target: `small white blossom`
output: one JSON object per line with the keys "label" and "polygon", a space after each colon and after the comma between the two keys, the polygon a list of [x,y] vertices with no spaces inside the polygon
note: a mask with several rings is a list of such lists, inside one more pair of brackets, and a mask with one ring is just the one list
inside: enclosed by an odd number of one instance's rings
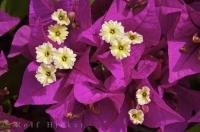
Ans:
{"label": "small white blossom", "polygon": [[128,31],[130,32],[125,33],[126,35],[129,39],[132,45],[133,44],[141,44],[143,41],[143,36],[136,32]]}
{"label": "small white blossom", "polygon": [[139,105],[143,105],[147,104],[151,102],[150,95],[150,88],[146,86],[141,87],[143,88],[137,90],[136,94],[136,98]]}
{"label": "small white blossom", "polygon": [[58,25],[59,24],[62,25],[66,25],[66,26],[70,24],[70,21],[66,11],[65,11],[62,9],[58,9],[54,12],[53,13],[51,16],[52,20],[56,21]]}
{"label": "small white blossom", "polygon": [[101,26],[103,27],[100,29],[100,34],[99,34],[102,38],[102,40],[107,41],[105,42],[110,43],[117,38],[122,36],[124,33],[124,28],[120,22],[109,20],[111,21],[106,22],[108,21],[104,22],[105,23]]}
{"label": "small white blossom", "polygon": [[36,48],[36,61],[41,63],[50,64],[53,62],[53,54],[55,50],[55,48],[53,48],[52,44],[48,42],[47,43],[43,43],[43,44],[37,47]]}
{"label": "small white blossom", "polygon": [[35,76],[38,81],[44,86],[45,86],[56,81],[56,77],[55,72],[56,72],[56,68],[52,65],[41,64],[38,68],[36,72],[36,75]]}
{"label": "small white blossom", "polygon": [[63,69],[72,69],[76,60],[76,54],[74,54],[72,50],[66,47],[62,47],[64,48],[60,48],[55,52],[54,59],[54,63],[56,67],[56,68]]}
{"label": "small white blossom", "polygon": [[111,53],[115,58],[116,56],[116,59],[120,59],[120,60],[129,56],[130,56],[131,47],[130,42],[127,38],[128,37],[123,37],[125,38],[113,40],[113,42],[112,42],[110,47]]}
{"label": "small white blossom", "polygon": [[128,111],[129,117],[133,124],[137,125],[138,124],[142,124],[144,120],[144,114],[142,110],[136,109],[132,109]]}
{"label": "small white blossom", "polygon": [[48,38],[55,42],[57,42],[59,45],[65,41],[67,36],[68,36],[69,32],[67,31],[67,27],[62,25],[56,24],[55,25],[51,25],[48,27],[48,31],[49,35],[48,33]]}

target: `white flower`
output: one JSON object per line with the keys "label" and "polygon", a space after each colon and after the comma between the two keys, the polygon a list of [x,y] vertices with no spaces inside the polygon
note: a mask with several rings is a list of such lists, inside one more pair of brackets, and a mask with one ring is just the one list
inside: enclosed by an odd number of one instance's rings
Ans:
{"label": "white flower", "polygon": [[48,33],[48,38],[55,42],[57,42],[59,45],[65,41],[67,36],[68,36],[69,32],[68,33],[67,28],[68,27],[57,24],[54,24],[56,25],[51,25],[48,27],[48,31],[49,35]]}
{"label": "white flower", "polygon": [[150,95],[150,88],[146,86],[141,87],[143,88],[137,90],[136,94],[136,98],[139,105],[143,105],[147,104],[151,102]]}
{"label": "white flower", "polygon": [[63,69],[72,69],[76,60],[76,54],[74,54],[72,50],[66,47],[62,47],[64,48],[60,48],[55,52],[54,59],[54,63],[56,67],[56,68]]}
{"label": "white flower", "polygon": [[36,48],[36,61],[41,63],[50,64],[53,62],[53,54],[55,50],[52,45],[51,43],[47,42],[48,43],[43,43],[43,44],[37,47]]}
{"label": "white flower", "polygon": [[38,81],[44,86],[45,86],[56,81],[56,77],[55,72],[56,72],[56,68],[52,65],[41,64],[38,68],[36,72],[36,75],[35,76]]}
{"label": "white flower", "polygon": [[128,31],[130,32],[125,33],[126,35],[129,39],[132,45],[133,44],[139,44],[143,42],[143,36],[139,34],[136,32]]}
{"label": "white flower", "polygon": [[142,110],[134,109],[132,109],[128,111],[129,117],[132,122],[132,123],[137,125],[138,124],[142,124],[144,120],[144,114]]}
{"label": "white flower", "polygon": [[131,47],[130,42],[127,38],[128,37],[123,37],[125,38],[113,40],[113,42],[112,42],[110,47],[111,53],[115,58],[116,56],[116,59],[122,59],[127,57],[130,56]]}
{"label": "white flower", "polygon": [[104,25],[103,23],[101,30],[100,28],[100,34],[99,34],[102,38],[102,40],[104,40],[108,43],[110,43],[115,39],[119,37],[124,34],[124,28],[120,22],[109,20],[111,21],[105,22],[104,21]]}
{"label": "white flower", "polygon": [[68,18],[67,12],[62,9],[57,9],[56,12],[55,10],[51,16],[52,20],[56,21],[58,23],[56,24],[65,25],[69,25],[70,23],[69,16]]}

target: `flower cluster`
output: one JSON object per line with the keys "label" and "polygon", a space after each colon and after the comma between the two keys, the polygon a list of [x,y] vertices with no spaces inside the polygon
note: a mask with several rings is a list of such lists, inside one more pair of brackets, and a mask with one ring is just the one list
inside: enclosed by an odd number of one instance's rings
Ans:
{"label": "flower cluster", "polygon": [[[52,44],[49,42],[45,42],[37,47],[36,48],[36,61],[41,64],[38,68],[38,69],[35,76],[40,83],[44,86],[45,86],[56,81],[56,70],[59,69],[72,69],[76,60],[76,55],[71,49],[66,47],[66,46],[58,48],[59,49],[54,48]],[[66,39],[66,38],[68,35],[67,27],[66,26],[70,24],[70,21],[67,12],[62,9],[58,9],[57,11],[53,12],[53,14],[51,16],[52,20],[56,21],[56,24],[54,25],[50,25],[48,28],[48,38],[53,41],[58,43],[60,46]]]}
{"label": "flower cluster", "polygon": [[[19,27],[14,35],[8,56],[5,56],[1,51],[0,58],[0,76],[8,70],[6,61],[7,57],[10,58],[18,57],[22,59],[26,58],[27,62],[24,66],[26,68],[19,83],[20,87],[18,98],[12,98],[15,107],[31,105],[42,105],[48,115],[56,132],[67,131],[83,132],[89,126],[93,126],[100,132],[127,132],[127,127],[136,131],[142,127],[146,132],[150,127],[153,130],[165,132],[183,132],[190,128],[193,124],[200,123],[200,80],[199,82],[200,64],[200,2],[193,0],[111,0],[30,0],[29,6],[28,23]],[[10,16],[0,12],[0,37],[17,24],[19,20]],[[6,88],[0,91],[0,101],[6,96],[15,95],[16,91],[12,94],[13,91],[6,84]],[[7,121],[7,117],[1,118],[1,110],[0,112],[0,125],[3,125],[11,129],[13,124],[12,120]],[[12,71],[5,74],[9,79]],[[6,26],[1,26],[1,19]],[[19,67],[13,65],[12,70]],[[12,65],[12,58],[8,64]]]}
{"label": "flower cluster", "polygon": [[[150,88],[146,86],[141,87],[143,88],[137,90],[136,95],[138,106],[136,107],[139,107],[147,104],[151,102],[150,95]],[[128,112],[130,119],[133,123],[134,124],[142,124],[144,120],[144,115],[143,111],[138,108],[139,109],[132,109],[128,111]]]}
{"label": "flower cluster", "polygon": [[143,42],[143,36],[135,32],[130,31],[125,33],[124,30],[124,28],[120,22],[116,21],[114,21],[110,20],[110,21],[107,22],[107,21],[103,23],[102,27],[99,34],[102,38],[102,40],[103,40],[111,45],[110,47],[111,53],[117,59],[122,59],[127,57],[130,56],[131,48],[131,44],[139,44]]}
{"label": "flower cluster", "polygon": [[67,26],[71,23],[70,22],[67,12],[62,9],[58,9],[58,10],[54,12],[51,16],[52,20],[56,21],[57,23],[54,25],[50,25],[48,28],[48,33],[49,33],[48,37],[53,41],[58,43],[59,45],[64,42],[69,33],[67,30],[69,29],[65,26]]}

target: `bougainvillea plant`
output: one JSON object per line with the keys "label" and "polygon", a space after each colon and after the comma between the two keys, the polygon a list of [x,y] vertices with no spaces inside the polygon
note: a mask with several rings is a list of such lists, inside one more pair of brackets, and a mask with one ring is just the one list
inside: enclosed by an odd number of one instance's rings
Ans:
{"label": "bougainvillea plant", "polygon": [[0,2],[0,131],[4,132],[43,131],[68,132],[144,132],[191,132],[200,131],[200,75],[200,1],[196,0],[28,0],[21,0],[17,2],[10,0],[4,0]]}

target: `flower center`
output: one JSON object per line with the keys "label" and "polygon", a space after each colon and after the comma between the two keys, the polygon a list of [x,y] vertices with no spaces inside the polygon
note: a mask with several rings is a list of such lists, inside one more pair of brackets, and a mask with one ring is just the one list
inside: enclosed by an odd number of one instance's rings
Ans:
{"label": "flower center", "polygon": [[61,35],[60,31],[56,31],[55,35],[56,33],[56,36],[60,36]]}
{"label": "flower center", "polygon": [[134,40],[135,38],[135,36],[134,35],[130,35],[129,38],[130,40]]}
{"label": "flower center", "polygon": [[47,71],[46,74],[46,76],[49,76],[47,77],[51,76],[51,72],[49,71]]}
{"label": "flower center", "polygon": [[45,53],[45,57],[48,57],[50,55],[49,51],[46,51]]}
{"label": "flower center", "polygon": [[147,95],[146,91],[145,93],[144,91],[142,94],[143,97],[146,97]]}
{"label": "flower center", "polygon": [[115,30],[114,29],[110,29],[110,32],[111,34],[115,34]]}
{"label": "flower center", "polygon": [[64,16],[63,18],[63,15],[59,15],[59,18],[58,16],[59,20],[63,20]]}
{"label": "flower center", "polygon": [[122,50],[120,51],[124,50],[124,48],[121,44],[118,48],[120,49],[118,50]]}
{"label": "flower center", "polygon": [[132,114],[132,116],[134,119],[137,118],[137,114]]}
{"label": "flower center", "polygon": [[67,61],[67,57],[65,56],[63,56],[62,59],[63,62],[66,62]]}

